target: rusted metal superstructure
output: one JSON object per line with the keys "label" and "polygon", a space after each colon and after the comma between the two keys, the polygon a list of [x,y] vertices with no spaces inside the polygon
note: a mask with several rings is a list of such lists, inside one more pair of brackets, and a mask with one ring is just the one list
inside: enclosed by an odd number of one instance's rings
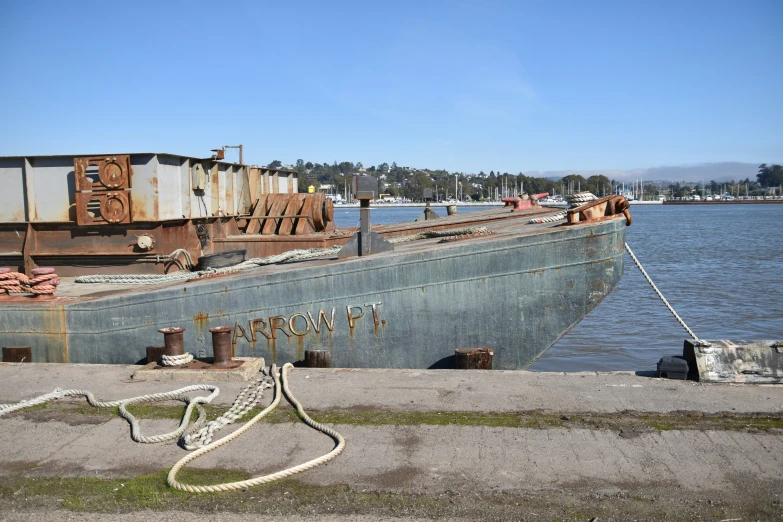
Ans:
{"label": "rusted metal superstructure", "polygon": [[[248,255],[261,256],[282,252],[302,243],[299,236],[291,243],[291,237],[333,230],[331,202],[321,194],[298,194],[297,172],[284,169],[275,169],[224,162],[216,157],[206,159],[159,153],[0,157],[0,266],[10,267],[29,276],[35,266],[56,267],[58,275],[67,276],[94,273],[98,267],[102,273],[165,273],[175,262],[168,255],[183,248],[194,260],[203,255],[233,250],[238,242],[248,242]],[[314,238],[314,246],[322,246],[319,238]]]}

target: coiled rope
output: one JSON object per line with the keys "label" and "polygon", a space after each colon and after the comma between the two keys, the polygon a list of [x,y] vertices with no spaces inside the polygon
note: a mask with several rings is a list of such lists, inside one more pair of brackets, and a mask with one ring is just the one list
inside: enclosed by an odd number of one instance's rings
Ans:
{"label": "coiled rope", "polygon": [[216,419],[208,423],[199,430],[184,435],[180,442],[183,448],[191,451],[205,446],[211,443],[215,433],[224,427],[244,417],[252,408],[256,407],[263,397],[263,390],[274,387],[272,378],[265,377],[244,387],[237,396],[229,409]]}
{"label": "coiled rope", "polygon": [[185,353],[178,355],[169,355],[163,354],[161,357],[161,365],[171,367],[184,365],[188,364],[194,360],[194,356],[190,353]]}
{"label": "coiled rope", "polygon": [[[167,282],[187,281],[213,275],[231,273],[273,264],[311,259],[328,255],[337,254],[343,246],[335,246],[326,248],[298,249],[263,258],[253,258],[233,266],[215,269],[208,269],[192,272],[186,271],[176,272],[169,274],[137,274],[115,275],[94,275],[80,276],[75,279],[75,283],[147,284],[157,284]],[[394,244],[425,239],[482,232],[486,231],[486,227],[476,227],[438,231],[430,230],[412,235],[392,238],[388,241]]]}
{"label": "coiled rope", "polygon": [[56,288],[60,284],[60,280],[53,267],[40,267],[32,269],[32,278],[28,278],[24,273],[17,272],[13,272],[8,268],[0,268],[0,295],[16,293],[31,293],[37,296],[44,295],[54,295]]}
{"label": "coiled rope", "polygon": [[[595,195],[590,192],[580,192],[567,196],[566,200],[570,209],[578,207],[590,201],[598,199]],[[533,224],[549,223],[559,221],[566,218],[567,214],[567,209],[552,215],[540,218],[534,218],[529,220],[528,223]]]}
{"label": "coiled rope", "polygon": [[[185,449],[193,451],[178,461],[170,470],[167,481],[170,487],[193,493],[220,492],[247,488],[285,478],[328,462],[337,457],[345,448],[345,439],[337,431],[315,421],[309,417],[288,387],[288,371],[294,366],[287,362],[279,373],[275,364],[271,368],[271,379],[266,375],[242,389],[230,408],[217,419],[201,427],[206,417],[202,404],[210,403],[219,393],[219,388],[212,385],[192,385],[169,392],[152,394],[115,401],[97,401],[90,391],[77,389],[67,390],[56,389],[50,393],[31,399],[12,404],[0,404],[0,416],[33,406],[69,396],[84,396],[91,405],[97,407],[119,407],[120,414],[131,424],[131,436],[134,441],[142,443],[157,443],[180,438],[180,442]],[[327,435],[335,441],[335,447],[325,455],[275,473],[242,481],[206,486],[189,485],[176,481],[176,475],[186,464],[215,449],[225,445],[240,436],[277,407],[281,399],[281,381],[283,394],[294,407],[302,421],[310,427]],[[142,436],[138,420],[126,409],[131,404],[163,401],[180,400],[188,404],[178,428],[173,432],[151,436]],[[214,433],[227,425],[240,419],[261,401],[264,389],[274,388],[275,395],[271,404],[236,431],[212,443]],[[201,390],[212,391],[208,396],[187,397],[183,394]],[[198,409],[199,417],[195,423],[190,424],[193,409]]]}
{"label": "coiled rope", "polygon": [[[272,365],[271,372],[274,380],[275,398],[271,404],[236,431],[185,456],[173,466],[168,475],[167,482],[171,487],[192,493],[222,492],[243,489],[288,477],[300,472],[308,470],[332,460],[342,452],[345,446],[345,440],[338,432],[313,420],[307,415],[302,406],[289,390],[287,371],[294,366],[287,362],[282,368],[279,378],[276,365]],[[205,486],[192,485],[181,483],[176,480],[176,473],[188,463],[211,451],[224,445],[243,434],[270,412],[276,408],[280,401],[281,379],[283,392],[288,400],[296,409],[299,416],[308,426],[329,436],[336,442],[335,447],[327,454],[299,465],[282,470],[278,472],[242,481]]]}
{"label": "coiled rope", "polygon": [[624,243],[625,248],[629,255],[652,288],[667,308],[693,339],[699,344],[703,345],[708,344],[704,341],[701,341],[691,329],[686,324],[669,303],[654,283],[640,263],[627,243]]}

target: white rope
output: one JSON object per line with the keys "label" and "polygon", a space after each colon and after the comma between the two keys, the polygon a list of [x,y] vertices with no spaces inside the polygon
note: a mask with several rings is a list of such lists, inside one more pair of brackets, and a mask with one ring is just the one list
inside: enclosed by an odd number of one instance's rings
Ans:
{"label": "white rope", "polygon": [[[288,371],[294,366],[288,362],[283,367],[279,377],[276,365],[271,366],[271,380],[266,376],[242,389],[229,410],[218,418],[194,433],[202,425],[206,415],[202,404],[210,403],[219,393],[219,388],[211,385],[192,385],[169,392],[151,394],[117,401],[97,401],[92,393],[86,390],[65,390],[57,389],[45,395],[11,404],[0,404],[0,416],[25,408],[70,396],[84,396],[91,405],[97,407],[118,407],[120,413],[131,425],[131,436],[134,441],[142,443],[157,443],[180,438],[184,448],[193,451],[181,459],[173,466],[168,475],[168,484],[172,487],[193,493],[231,491],[278,480],[329,462],[340,454],[345,446],[345,439],[336,431],[311,419],[288,387]],[[325,455],[272,474],[243,481],[209,486],[196,486],[181,483],[175,480],[177,472],[188,463],[205,454],[228,443],[249,430],[252,426],[277,407],[281,398],[281,380],[283,393],[296,410],[301,419],[310,427],[331,437],[336,443],[335,447]],[[173,432],[151,436],[142,436],[138,420],[127,409],[128,405],[146,402],[157,402],[167,400],[180,400],[188,404],[178,428]],[[271,404],[236,431],[212,443],[213,434],[223,427],[241,418],[260,402],[264,389],[275,388],[275,395]],[[209,396],[187,397],[183,394],[202,390],[212,391]],[[200,413],[196,423],[189,424],[194,407]]]}
{"label": "white rope", "polygon": [[[253,268],[286,262],[307,260],[338,253],[342,249],[340,245],[326,248],[298,249],[263,258],[253,258],[232,266],[228,267],[190,272],[186,271],[176,272],[169,274],[137,274],[115,275],[92,275],[80,276],[75,279],[75,283],[145,284],[156,284],[168,282],[187,281],[211,275],[233,273]],[[429,230],[413,235],[391,238],[390,243],[400,243],[431,238],[466,234],[486,231],[486,227],[479,227],[475,228],[469,228],[438,231]]]}
{"label": "white rope", "polygon": [[632,251],[627,243],[625,243],[625,248],[640,271],[655,292],[675,318],[684,328],[688,333],[697,343],[706,344],[705,342],[700,340],[681,318],[669,303],[653,282]]}
{"label": "white rope", "polygon": [[[595,195],[590,192],[579,192],[574,194],[569,195],[566,199],[570,209],[576,208],[588,202],[598,199]],[[565,210],[552,215],[539,218],[533,218],[528,221],[529,224],[538,224],[559,221],[567,217],[567,211]]]}
{"label": "white rope", "polygon": [[272,379],[266,377],[248,385],[242,389],[229,409],[218,418],[208,423],[196,432],[187,434],[183,438],[181,442],[183,447],[188,450],[194,450],[206,446],[211,443],[215,432],[245,416],[250,410],[259,404],[263,396],[263,391],[274,386]]}
{"label": "white rope", "polygon": [[[118,407],[120,414],[131,424],[131,437],[134,441],[142,443],[157,443],[177,439],[189,429],[198,429],[206,419],[206,413],[201,405],[209,403],[219,394],[219,388],[212,385],[192,385],[169,392],[151,394],[125,399],[113,401],[98,401],[90,391],[75,389],[66,390],[56,389],[52,392],[32,399],[21,401],[17,403],[0,405],[0,416],[29,407],[65,397],[74,396],[84,396],[89,404],[95,407],[106,408]],[[129,405],[141,403],[159,402],[169,400],[178,400],[187,404],[186,410],[177,429],[172,432],[158,435],[148,436],[142,435],[139,421],[126,409]],[[187,397],[183,394],[202,390],[212,392],[207,396]],[[198,409],[199,417],[195,423],[190,424],[193,409]]]}
{"label": "white rope", "polygon": [[190,353],[185,353],[183,354],[170,356],[165,354],[161,355],[161,362],[162,366],[169,366],[169,367],[185,365],[193,361],[195,357]]}
{"label": "white rope", "polygon": [[[236,431],[185,456],[173,466],[168,475],[167,482],[171,487],[192,493],[220,492],[244,489],[288,477],[300,472],[308,470],[332,460],[342,452],[345,446],[345,440],[338,432],[313,420],[307,415],[302,406],[289,390],[287,371],[294,366],[287,362],[283,367],[279,378],[276,366],[272,365],[271,372],[274,380],[275,398],[269,406]],[[281,380],[283,392],[288,400],[296,409],[300,417],[308,426],[329,436],[336,442],[335,447],[327,454],[299,465],[282,470],[278,472],[242,481],[206,486],[191,485],[178,482],[175,477],[178,471],[188,463],[211,451],[220,447],[239,437],[270,412],[274,410],[280,402]]]}
{"label": "white rope", "polygon": [[388,239],[389,242],[394,244],[420,240],[434,238],[479,233],[483,233],[487,231],[487,227],[471,227],[473,228],[468,228],[444,230],[428,230],[412,235],[396,237]]}

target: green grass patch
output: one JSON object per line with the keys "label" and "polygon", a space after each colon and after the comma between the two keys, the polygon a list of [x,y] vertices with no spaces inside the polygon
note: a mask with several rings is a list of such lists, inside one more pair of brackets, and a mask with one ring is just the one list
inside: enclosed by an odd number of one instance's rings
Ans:
{"label": "green grass patch", "polygon": [[[676,493],[659,497],[642,492],[635,494],[602,495],[549,492],[533,494],[467,490],[463,492],[418,493],[355,489],[344,485],[322,486],[309,485],[290,479],[228,493],[191,494],[171,489],[165,483],[166,471],[129,478],[99,478],[93,477],[0,479],[0,512],[45,512],[64,509],[76,512],[113,513],[163,512],[168,511],[215,514],[224,513],[254,514],[265,517],[275,516],[362,515],[373,517],[407,517],[475,520],[573,520],[610,519],[621,513],[627,519],[664,520],[720,519],[746,514],[748,519],[768,519],[774,514],[774,506],[764,506],[740,496],[739,501],[745,500],[747,505],[717,507],[708,504],[687,491],[681,499]],[[182,472],[181,481],[196,484],[210,484],[247,479],[248,475],[242,471],[224,470],[187,470]]]}

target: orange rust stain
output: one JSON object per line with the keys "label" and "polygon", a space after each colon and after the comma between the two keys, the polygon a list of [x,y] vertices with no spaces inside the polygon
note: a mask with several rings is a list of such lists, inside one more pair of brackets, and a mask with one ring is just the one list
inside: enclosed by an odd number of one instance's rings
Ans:
{"label": "orange rust stain", "polygon": [[271,358],[271,362],[276,364],[277,360],[276,359],[276,342],[274,338],[267,340],[267,348],[268,348],[267,352],[270,358]]}
{"label": "orange rust stain", "polygon": [[44,319],[43,329],[44,338],[51,340],[52,342],[51,346],[60,348],[59,352],[47,349],[45,353],[39,355],[45,362],[60,362],[67,363],[69,360],[68,346],[66,328],[66,312],[64,306],[57,306],[46,310],[42,315]]}
{"label": "orange rust stain", "polygon": [[199,334],[204,334],[205,329],[208,325],[208,322],[210,317],[208,313],[206,314],[199,312],[193,318],[194,324]]}

